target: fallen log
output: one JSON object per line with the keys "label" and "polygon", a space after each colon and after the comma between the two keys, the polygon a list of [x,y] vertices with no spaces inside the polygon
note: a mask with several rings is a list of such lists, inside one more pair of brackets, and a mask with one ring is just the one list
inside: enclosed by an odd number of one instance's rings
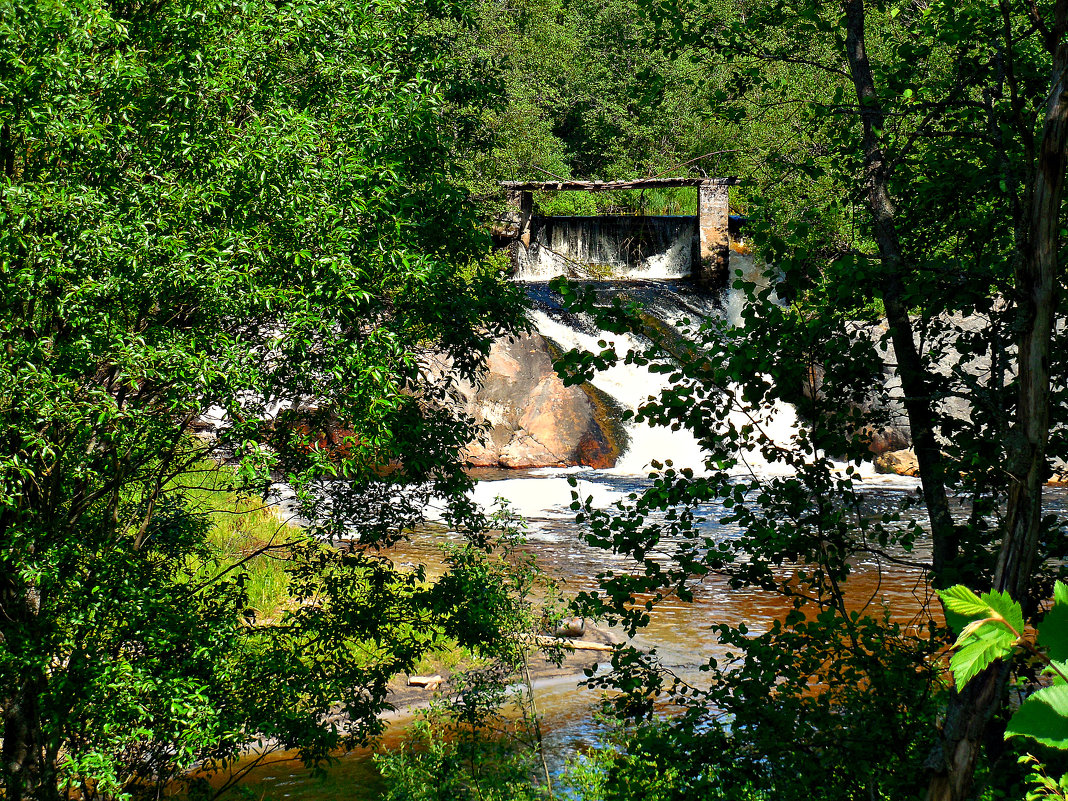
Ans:
{"label": "fallen log", "polygon": [[536,645],[543,647],[561,647],[566,649],[579,650],[587,650],[609,652],[614,651],[614,646],[596,642],[555,637],[543,635],[539,635],[532,637],[528,635],[521,638],[525,641],[532,642]]}
{"label": "fallen log", "polygon": [[424,688],[433,690],[445,680],[441,675],[436,674],[431,676],[409,676],[407,683],[408,686]]}

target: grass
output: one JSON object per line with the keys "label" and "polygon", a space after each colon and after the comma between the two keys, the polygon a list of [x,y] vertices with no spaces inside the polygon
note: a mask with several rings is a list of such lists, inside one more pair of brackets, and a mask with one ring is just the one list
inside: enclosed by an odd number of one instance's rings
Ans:
{"label": "grass", "polygon": [[453,639],[442,636],[436,646],[439,650],[424,655],[415,666],[412,671],[411,675],[429,675],[440,674],[447,675],[478,664],[479,660],[472,654],[470,650],[456,643]]}
{"label": "grass", "polygon": [[257,619],[262,620],[277,618],[290,600],[288,592],[289,578],[286,568],[287,554],[283,544],[304,539],[305,535],[302,529],[285,521],[276,508],[255,497],[242,497],[231,489],[236,481],[233,470],[227,466],[205,463],[182,475],[172,483],[172,488],[181,493],[188,509],[208,520],[207,544],[216,558],[212,564],[205,562],[200,566],[201,570],[214,572],[239,563],[247,576],[245,587],[248,594],[248,606],[255,610]]}
{"label": "grass", "polygon": [[668,188],[655,187],[639,190],[619,190],[594,193],[584,191],[538,192],[535,201],[540,213],[549,216],[592,216],[608,214],[636,214],[653,216],[668,215],[696,215],[698,206],[697,189],[692,187]]}

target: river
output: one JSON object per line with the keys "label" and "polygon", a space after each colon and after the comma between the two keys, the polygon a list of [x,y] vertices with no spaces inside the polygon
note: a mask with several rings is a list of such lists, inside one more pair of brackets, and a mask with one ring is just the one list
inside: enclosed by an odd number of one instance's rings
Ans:
{"label": "river", "polygon": [[[592,495],[603,505],[641,488],[648,480],[616,471],[546,469],[517,472],[482,471],[476,496],[486,504],[502,496],[528,520],[526,548],[569,594],[597,588],[597,575],[614,562],[624,568],[627,560],[586,544],[572,518],[570,478],[577,479],[582,496]],[[761,631],[789,608],[783,596],[754,590],[731,590],[722,576],[710,575],[698,586],[692,604],[669,600],[657,605],[648,626],[631,642],[642,648],[655,647],[664,665],[680,676],[697,678],[698,665],[712,656],[722,656],[722,649],[709,627],[721,623],[745,623],[752,631]],[[298,762],[282,754],[252,771],[244,783],[256,796],[277,799],[370,799],[378,797],[381,787],[368,748],[341,756],[325,780],[312,777]],[[554,767],[597,740],[598,726],[593,713],[599,694],[581,686],[581,676],[536,682],[535,693],[542,716],[549,758]],[[858,561],[846,587],[854,607],[887,604],[895,618],[904,623],[922,624],[928,618],[933,597],[919,567],[873,559]],[[397,547],[392,558],[398,563],[425,564],[432,575],[441,571],[441,549],[449,535],[428,531]],[[873,475],[867,494],[873,512],[896,505],[903,494],[916,492],[917,479]],[[379,747],[387,750],[398,747],[410,716],[393,716]],[[712,522],[717,537],[731,537],[735,532]],[[922,542],[911,558],[921,561],[925,556]],[[714,521],[716,509],[707,509]]]}
{"label": "river", "polygon": [[[590,496],[602,508],[648,486],[647,467],[651,459],[673,458],[677,466],[699,467],[701,453],[694,438],[687,433],[631,426],[627,433],[629,445],[614,469],[559,468],[521,471],[480,471],[475,497],[486,506],[501,496],[528,521],[526,548],[569,595],[597,588],[597,575],[609,567],[627,568],[627,559],[587,544],[573,517],[570,479],[577,481],[580,497]],[[697,677],[699,665],[723,651],[710,627],[717,624],[744,624],[754,632],[763,631],[790,607],[781,595],[752,590],[732,590],[723,576],[711,574],[698,584],[692,604],[668,600],[656,606],[649,624],[632,642],[642,648],[656,648],[663,665],[682,677]],[[934,597],[918,564],[928,558],[922,541],[905,561],[858,559],[846,584],[846,596],[855,609],[886,606],[896,620],[906,625],[923,625],[931,616]],[[342,756],[325,781],[313,778],[294,760],[277,761],[251,771],[244,784],[257,797],[296,799],[376,798],[381,789],[367,749]],[[599,696],[580,685],[581,676],[538,683],[535,689],[551,762],[558,768],[567,757],[596,742],[598,725],[592,712]],[[645,282],[622,289],[648,306],[655,306],[661,320],[716,314],[737,319],[737,297],[709,298],[684,285]],[[544,285],[531,285],[529,291],[539,332],[562,349],[578,347],[597,350],[604,333],[569,317]],[[621,364],[597,376],[593,384],[623,407],[632,409],[659,389],[663,377],[653,377],[633,366]],[[904,495],[918,492],[918,479],[867,473],[864,482],[866,502],[872,515],[896,507]],[[396,564],[424,564],[430,576],[441,571],[441,545],[449,536],[434,528],[417,534],[392,554]],[[773,409],[771,432],[775,440],[787,443],[797,424],[792,408]],[[704,510],[709,534],[717,539],[736,537],[737,530],[717,522],[728,510],[711,506]],[[407,717],[393,718],[379,748],[397,748]],[[749,463],[747,470],[774,472],[775,466]],[[1062,507],[1065,494],[1056,490],[1050,503]],[[612,337],[622,349],[635,343],[624,337]],[[787,577],[793,567],[786,565],[782,569]]]}

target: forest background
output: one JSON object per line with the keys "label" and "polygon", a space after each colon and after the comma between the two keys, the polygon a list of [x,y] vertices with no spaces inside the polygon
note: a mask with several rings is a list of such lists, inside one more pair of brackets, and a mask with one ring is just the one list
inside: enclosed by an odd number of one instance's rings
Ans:
{"label": "forest background", "polygon": [[[1063,326],[1058,326],[1066,3],[826,3],[274,3],[210,4],[5,3],[2,27],[3,456],[0,689],[5,799],[152,795],[193,766],[229,765],[250,738],[299,749],[310,766],[375,732],[387,681],[448,639],[509,658],[513,579],[486,563],[486,542],[501,525],[467,504],[459,451],[475,430],[447,401],[457,377],[476,375],[492,337],[523,328],[520,300],[489,256],[485,229],[500,204],[496,180],[555,176],[609,179],[685,173],[742,176],[734,208],[751,216],[754,247],[775,269],[748,290],[755,301],[743,332],[696,328],[680,339],[655,336],[632,311],[559,288],[609,330],[640,330],[650,345],[632,356],[672,375],[672,389],[639,412],[649,423],[693,428],[709,452],[710,478],[666,471],[634,506],[609,513],[575,503],[592,541],[639,558],[646,570],[611,582],[585,609],[640,625],[630,594],[678,594],[707,570],[726,570],[737,584],[791,594],[798,611],[765,635],[721,629],[742,660],[710,668],[720,683],[697,694],[634,653],[617,657],[620,711],[644,721],[589,787],[591,796],[889,798],[1019,797],[1024,778],[1000,740],[1009,681],[1039,682],[1035,663],[993,665],[959,694],[948,687],[934,655],[953,638],[946,632],[904,633],[886,620],[853,617],[838,592],[854,555],[923,537],[915,511],[875,522],[861,515],[858,487],[832,470],[830,456],[867,459],[858,410],[869,408],[872,371],[893,339],[921,464],[936,583],[1008,590],[1037,620],[1066,554],[1063,528],[1036,505],[1053,459],[1063,457]],[[431,498],[446,498],[445,523],[469,537],[438,584],[396,569],[380,550],[420,521]],[[648,193],[538,198],[546,211],[692,211],[693,197]],[[730,499],[747,560],[700,546],[692,511],[709,498]],[[282,476],[308,529],[244,525],[235,543],[220,524],[274,493]],[[797,468],[796,479],[745,486],[729,478],[729,465],[754,447]],[[779,452],[757,423],[776,401],[795,402],[807,422],[793,452]],[[614,356],[572,353],[559,368],[577,381]],[[681,543],[670,571],[643,558],[666,535]],[[654,698],[666,695],[682,710],[677,725],[651,723]],[[988,354],[994,366],[980,378],[952,358],[947,353]],[[188,436],[192,421],[222,411],[213,440]],[[776,580],[774,565],[805,561],[798,584]],[[886,316],[891,334],[859,334],[854,322]],[[754,414],[754,427],[720,426],[738,405]],[[273,562],[281,590],[252,603]],[[943,411],[948,397],[969,403],[967,419]],[[650,509],[668,513],[668,531],[646,524]],[[355,532],[361,548],[325,546]],[[978,314],[979,332],[957,324]]]}

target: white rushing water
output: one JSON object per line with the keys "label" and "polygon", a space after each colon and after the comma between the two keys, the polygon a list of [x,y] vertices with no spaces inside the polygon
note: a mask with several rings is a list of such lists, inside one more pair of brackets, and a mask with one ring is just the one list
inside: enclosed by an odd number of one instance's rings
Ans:
{"label": "white rushing water", "polygon": [[[576,349],[597,353],[609,346],[619,356],[615,365],[596,374],[591,382],[594,387],[609,396],[620,408],[634,412],[647,401],[659,399],[662,391],[670,388],[669,374],[651,372],[644,366],[625,363],[626,352],[640,350],[645,343],[631,334],[618,335],[596,330],[582,321],[538,309],[531,315],[539,333],[565,350]],[[671,463],[675,468],[688,468],[699,474],[705,473],[705,454],[695,434],[687,429],[676,430],[631,422],[626,427],[629,444],[612,472],[623,475],[647,475],[654,461]],[[683,318],[695,324],[704,318],[738,314],[738,290],[727,290],[725,298],[714,299],[694,292],[687,287],[681,290],[666,281],[658,285],[647,285],[639,298],[651,301],[645,308],[665,325],[676,327]],[[791,405],[780,403],[766,408],[743,408],[737,405],[730,415],[730,422],[737,427],[756,422],[771,440],[781,447],[789,447],[797,431],[797,417]],[[780,474],[785,471],[781,464],[770,464],[758,453],[749,453],[737,469],[739,473]]]}
{"label": "white rushing water", "polygon": [[[487,506],[500,496],[529,521],[535,532],[544,527],[537,521],[559,521],[573,518],[570,479],[576,481],[579,498],[592,497],[595,505],[604,508],[646,486],[654,462],[669,463],[675,468],[690,468],[698,475],[706,473],[705,453],[693,431],[652,426],[632,420],[624,424],[628,442],[615,467],[601,471],[587,468],[548,468],[524,471],[520,475],[479,483],[475,498]],[[634,411],[669,387],[669,375],[649,372],[644,366],[624,363],[626,353],[645,344],[640,338],[598,330],[589,319],[564,312],[555,296],[543,285],[532,283],[527,286],[535,307],[532,318],[538,332],[563,350],[578,349],[599,354],[608,344],[620,358],[614,366],[596,374],[590,383],[611,399],[618,409]],[[706,318],[720,318],[734,326],[740,325],[745,293],[731,288],[716,296],[706,295],[684,281],[637,281],[631,280],[601,285],[602,291],[624,293],[664,324],[675,327],[685,318],[694,323]],[[791,405],[779,402],[775,406],[753,409],[734,408],[729,420],[737,427],[757,421],[765,435],[782,448],[792,448],[800,423]],[[757,451],[745,453],[734,472],[740,476],[767,477],[790,474],[791,469],[779,462],[770,463]],[[918,486],[918,479],[877,474],[867,462],[858,471],[867,484],[907,491]],[[731,253],[731,270],[741,269],[748,280],[759,280],[760,275],[751,257]]]}
{"label": "white rushing water", "polygon": [[556,276],[592,277],[623,279],[675,279],[690,275],[693,262],[696,218],[660,216],[608,216],[604,217],[548,217],[535,219],[530,247],[519,246],[516,255],[516,279],[520,281],[545,281]]}

